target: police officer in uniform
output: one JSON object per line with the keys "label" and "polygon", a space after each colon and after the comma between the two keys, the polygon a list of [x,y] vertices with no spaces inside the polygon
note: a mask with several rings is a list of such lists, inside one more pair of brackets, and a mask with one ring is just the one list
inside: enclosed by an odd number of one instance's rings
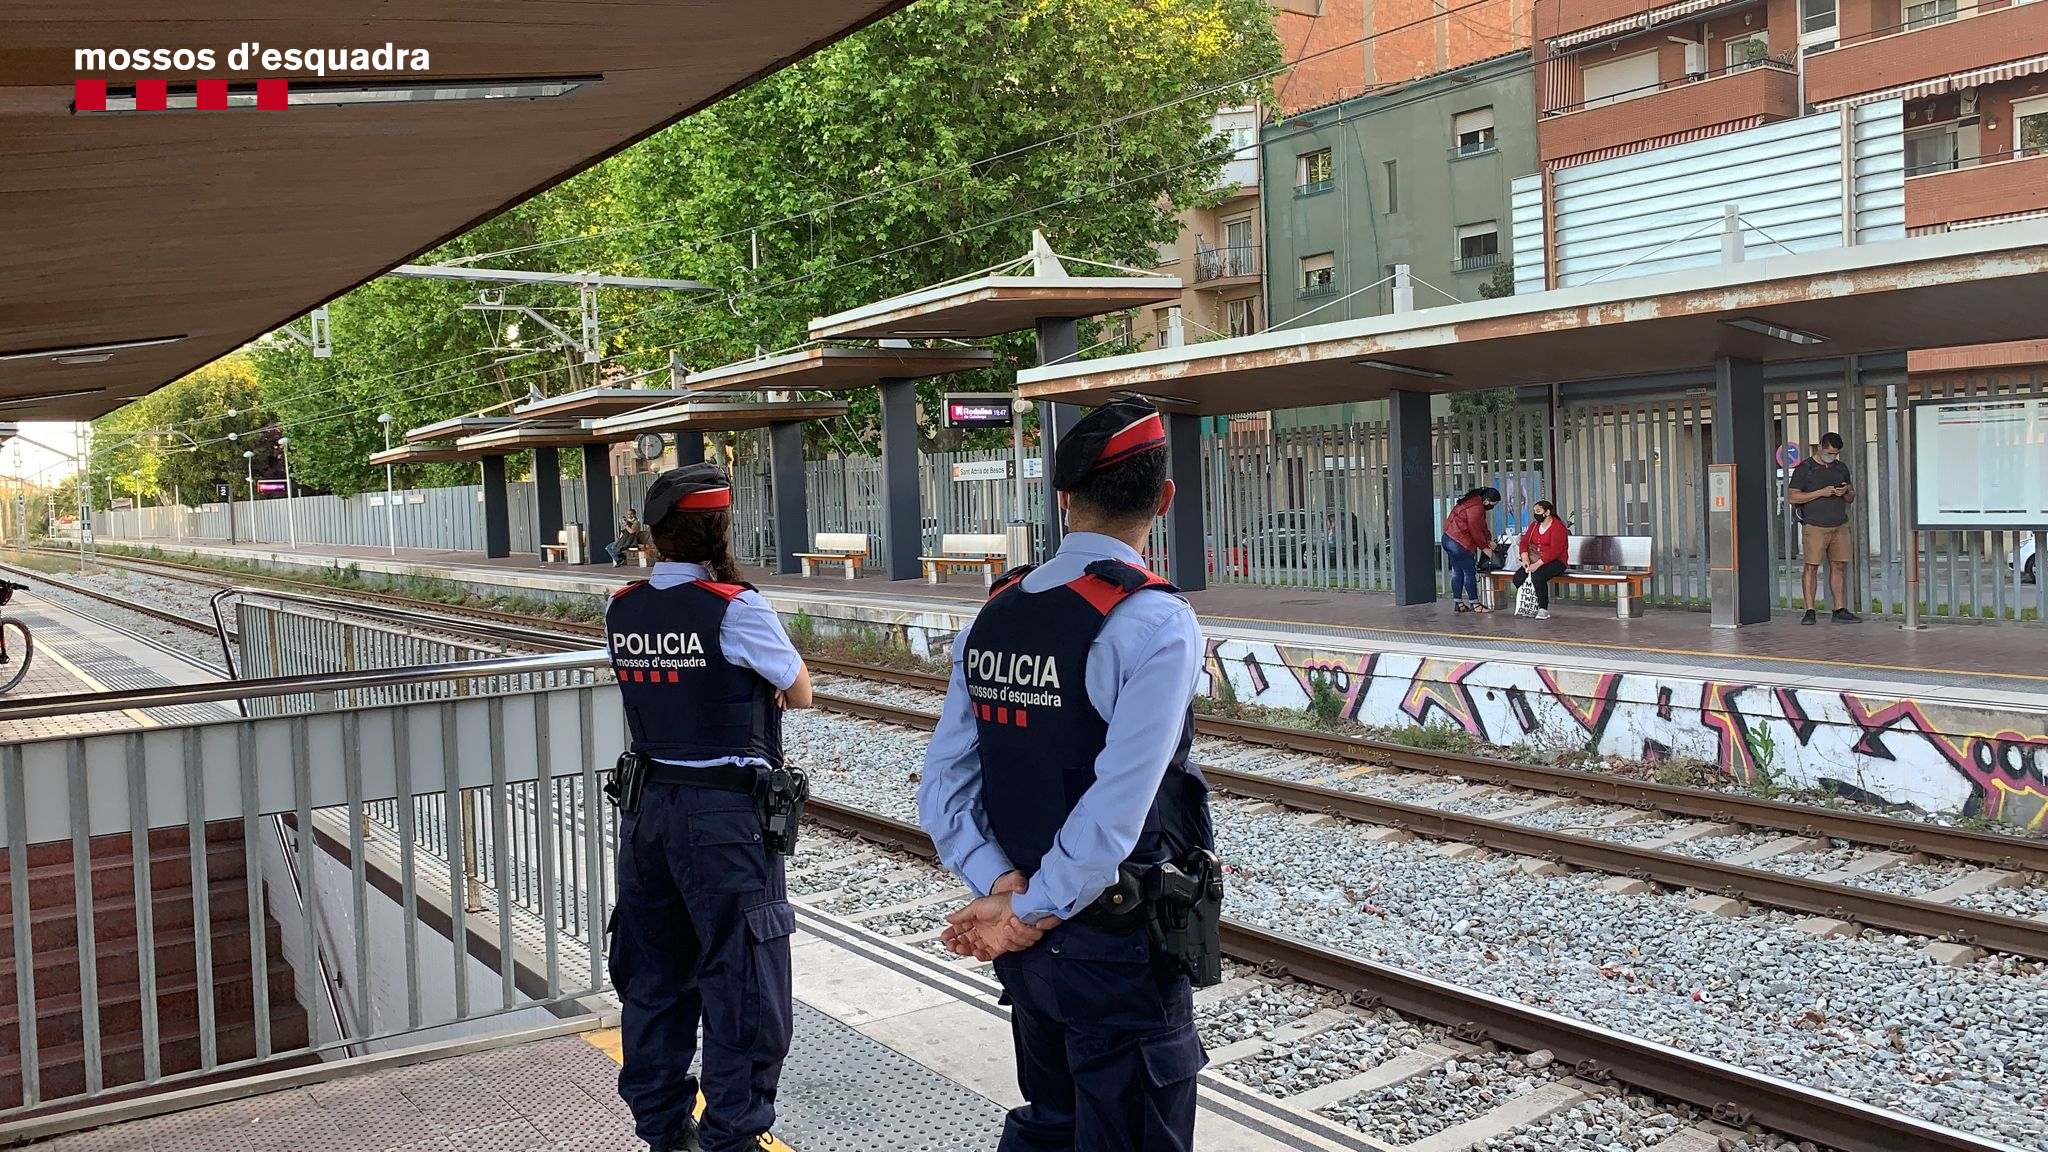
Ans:
{"label": "police officer in uniform", "polygon": [[[607,790],[621,809],[610,972],[623,1006],[623,1064],[618,1083],[641,1136],[655,1152],[732,1152],[771,1147],[777,1081],[792,1035],[789,937],[794,927],[777,827],[793,839],[792,780],[782,761],[782,710],[811,706],[810,675],[769,604],[739,577],[729,546],[731,489],[727,474],[712,464],[695,464],[661,474],[648,491],[643,516],[659,560],[648,578],[616,591],[605,612],[608,644],[630,728],[631,746]],[[702,1023],[702,1125],[694,1118],[701,1082],[690,1070]]]}
{"label": "police officer in uniform", "polygon": [[954,951],[993,959],[1010,1005],[1020,1089],[1027,1103],[1008,1115],[1000,1149],[1174,1152],[1192,1147],[1197,1073],[1207,1061],[1192,1021],[1191,986],[1221,979],[1214,931],[1222,894],[1204,781],[1189,764],[1193,694],[1203,645],[1192,610],[1169,584],[1144,569],[1138,548],[1173,498],[1161,417],[1143,401],[1118,401],[1090,412],[1058,445],[1054,478],[1068,530],[1056,555],[1040,566],[1005,573],[970,628],[956,639],[946,705],[927,754],[919,796],[920,819],[943,858],[982,897],[954,914],[945,938]]}

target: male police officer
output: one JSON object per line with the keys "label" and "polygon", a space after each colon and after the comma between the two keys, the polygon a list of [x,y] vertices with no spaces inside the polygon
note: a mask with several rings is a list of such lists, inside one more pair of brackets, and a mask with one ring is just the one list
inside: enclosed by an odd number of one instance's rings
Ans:
{"label": "male police officer", "polygon": [[622,587],[607,606],[606,633],[633,741],[609,789],[621,809],[610,973],[623,1005],[623,1064],[618,1083],[642,1137],[655,1152],[698,1152],[701,1132],[693,1116],[700,1085],[689,1071],[702,1027],[702,1152],[778,1147],[769,1135],[777,1082],[792,1034],[789,936],[795,924],[784,886],[784,856],[801,810],[801,782],[782,765],[781,709],[811,705],[808,673],[771,607],[738,577],[729,550],[731,488],[726,474],[711,464],[695,464],[658,476],[647,495],[644,518],[660,558],[649,579]]}
{"label": "male police officer", "polygon": [[1214,932],[1221,892],[1204,781],[1188,764],[1192,697],[1202,646],[1194,614],[1172,587],[1143,569],[1138,548],[1173,497],[1161,417],[1143,402],[1119,401],[1090,412],[1058,445],[1054,479],[1069,530],[1052,560],[1004,575],[970,629],[957,638],[945,710],[929,747],[919,798],[920,819],[946,863],[983,896],[954,915],[946,939],[955,951],[993,958],[1013,1011],[1013,1039],[1024,1106],[1010,1112],[1000,1147],[1006,1151],[1049,1150],[1176,1152],[1192,1147],[1197,1072],[1207,1062],[1192,1022],[1191,975],[1209,984],[1218,979]]}

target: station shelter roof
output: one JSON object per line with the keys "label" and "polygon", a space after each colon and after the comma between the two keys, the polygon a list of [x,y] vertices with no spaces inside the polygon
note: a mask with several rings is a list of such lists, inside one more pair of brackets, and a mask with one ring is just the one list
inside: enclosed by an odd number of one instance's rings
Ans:
{"label": "station shelter roof", "polygon": [[1019,372],[1019,393],[1029,399],[1094,405],[1122,394],[1138,393],[1173,411],[1214,415],[1373,400],[1397,389],[1448,392],[1692,369],[1725,357],[1772,362],[2005,341],[2048,335],[2048,221],[2032,221],[1694,269],[1030,369]]}
{"label": "station shelter roof", "polygon": [[[563,4],[563,0],[457,0],[379,6],[371,45],[362,5],[99,0],[93,3],[0,5],[0,240],[0,400],[26,405],[12,414],[39,420],[88,420],[171,381],[485,221],[598,161],[907,4],[907,0],[752,0],[748,3]],[[404,61],[359,52],[341,68],[289,76],[284,111],[259,110],[254,79],[230,78],[225,110],[195,112],[197,80],[225,74],[227,49],[251,38],[251,14],[259,9],[263,46],[396,46]],[[212,50],[212,60],[144,74],[168,82],[167,110],[137,108],[134,73],[82,64],[73,53],[97,45],[132,47],[137,43]],[[108,82],[104,110],[95,110],[91,80]],[[353,338],[337,325],[337,348]]]}
{"label": "station shelter roof", "polygon": [[367,462],[373,466],[450,462],[474,460],[482,454],[461,449],[452,444],[436,443],[408,443],[371,454]]}
{"label": "station shelter roof", "polygon": [[510,453],[540,448],[578,447],[587,444],[605,442],[604,438],[592,432],[585,420],[536,420],[490,430],[463,437],[455,442],[457,448],[473,455]]}
{"label": "station shelter roof", "polygon": [[626,441],[642,433],[742,431],[789,423],[836,418],[845,414],[849,405],[843,400],[808,400],[765,402],[699,398],[588,422],[592,432],[611,442]]}
{"label": "station shelter roof", "polygon": [[408,445],[441,442],[450,442],[486,431],[513,426],[524,422],[522,418],[509,416],[489,416],[472,414],[452,417],[416,427],[405,432],[402,440]]}
{"label": "station shelter roof", "polygon": [[917,379],[989,368],[994,356],[988,349],[959,346],[933,347],[846,346],[818,344],[792,351],[741,361],[689,375],[685,382],[688,393],[702,393],[763,389],[839,391],[873,387],[888,379]]}
{"label": "station shelter roof", "polygon": [[808,333],[813,340],[852,338],[983,338],[1031,329],[1039,319],[1078,319],[1176,299],[1184,288],[1178,277],[1138,273],[1093,261],[1076,260],[1130,275],[1072,276],[1041,233],[1034,231],[1031,250],[1021,257],[977,274],[812,320]]}
{"label": "station shelter roof", "polygon": [[531,419],[583,419],[604,417],[685,398],[688,393],[684,389],[668,388],[592,387],[519,405],[512,410],[519,417]]}

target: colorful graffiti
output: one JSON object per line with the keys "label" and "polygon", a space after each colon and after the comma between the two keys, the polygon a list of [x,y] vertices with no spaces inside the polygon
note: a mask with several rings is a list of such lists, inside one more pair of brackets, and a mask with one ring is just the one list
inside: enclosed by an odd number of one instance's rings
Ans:
{"label": "colorful graffiti", "polygon": [[1238,701],[1285,709],[1306,709],[1319,677],[1343,700],[1343,715],[1362,724],[1393,727],[1448,725],[1492,744],[1590,752],[1633,760],[1692,759],[1712,763],[1731,778],[1754,782],[1766,776],[1785,787],[1829,787],[1936,812],[1971,814],[2035,829],[2048,828],[2048,729],[2041,714],[1826,689],[1543,666],[1509,660],[1453,660],[1401,652],[1332,651],[1237,639],[1211,639],[1200,691],[1220,696],[1225,678]]}

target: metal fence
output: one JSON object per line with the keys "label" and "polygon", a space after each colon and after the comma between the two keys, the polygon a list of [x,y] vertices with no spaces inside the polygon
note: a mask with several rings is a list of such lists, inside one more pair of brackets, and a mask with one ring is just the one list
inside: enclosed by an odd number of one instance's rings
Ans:
{"label": "metal fence", "polygon": [[[606,841],[596,775],[621,749],[624,725],[617,693],[575,687],[17,742],[0,749],[0,848],[9,895],[16,1071],[0,1077],[0,1119],[89,1098],[110,1088],[177,1084],[374,1050],[452,1026],[515,1026],[605,989]],[[605,664],[601,651],[418,669],[150,689],[68,706],[28,701],[0,706],[0,720],[23,720],[63,712],[139,709],[260,695],[323,695],[465,679],[476,694],[487,677],[589,672]],[[421,810],[461,811],[477,805],[477,833],[454,836]]]}

